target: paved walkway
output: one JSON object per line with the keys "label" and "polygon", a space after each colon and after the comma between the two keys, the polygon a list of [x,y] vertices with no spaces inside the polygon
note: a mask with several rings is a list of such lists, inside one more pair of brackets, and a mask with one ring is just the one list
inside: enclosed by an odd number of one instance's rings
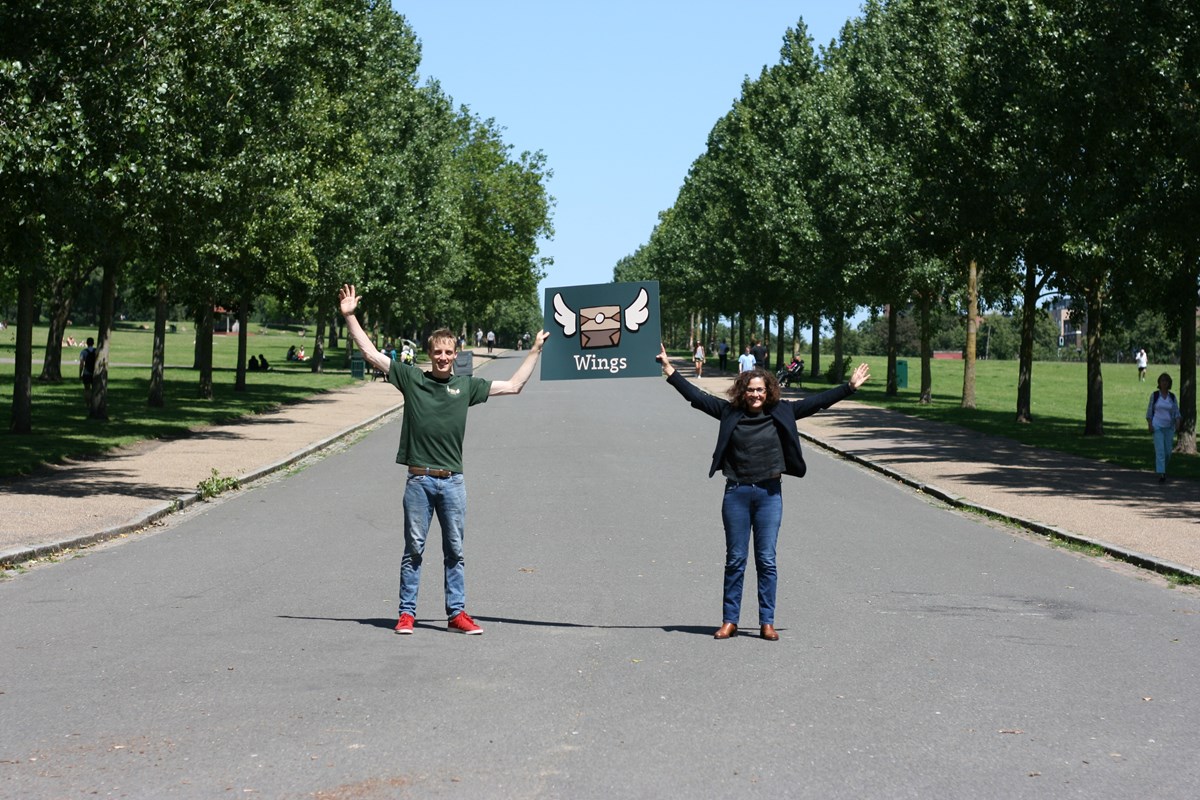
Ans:
{"label": "paved walkway", "polygon": [[[848,401],[800,423],[805,438],[956,506],[980,509],[1034,530],[1101,546],[1115,555],[1153,569],[1200,577],[1200,493],[1193,482],[1180,481],[1159,485],[1152,474],[1029,447],[1015,442]],[[133,532],[198,499],[197,485],[217,471],[248,484],[398,412],[401,396],[384,382],[367,382],[234,423],[208,428],[186,439],[143,443],[97,459],[72,463],[32,478],[0,483],[0,564],[11,564]],[[710,392],[723,393],[730,377],[706,377],[697,382]]]}

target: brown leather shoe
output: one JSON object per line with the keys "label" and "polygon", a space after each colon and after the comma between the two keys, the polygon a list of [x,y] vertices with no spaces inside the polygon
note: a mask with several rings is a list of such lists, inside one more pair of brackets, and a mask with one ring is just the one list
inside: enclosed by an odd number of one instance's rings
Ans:
{"label": "brown leather shoe", "polygon": [[772,624],[765,624],[760,627],[760,638],[771,641],[777,641],[779,637]]}
{"label": "brown leather shoe", "polygon": [[737,635],[737,625],[733,623],[724,623],[714,634],[714,639],[727,639]]}

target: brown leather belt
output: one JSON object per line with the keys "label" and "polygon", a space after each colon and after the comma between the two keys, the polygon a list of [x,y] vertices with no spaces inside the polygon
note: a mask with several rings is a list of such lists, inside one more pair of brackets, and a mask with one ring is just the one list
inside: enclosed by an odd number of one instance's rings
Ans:
{"label": "brown leather belt", "polygon": [[427,476],[442,478],[448,478],[453,474],[450,470],[429,468],[414,466],[409,466],[408,470],[410,475]]}

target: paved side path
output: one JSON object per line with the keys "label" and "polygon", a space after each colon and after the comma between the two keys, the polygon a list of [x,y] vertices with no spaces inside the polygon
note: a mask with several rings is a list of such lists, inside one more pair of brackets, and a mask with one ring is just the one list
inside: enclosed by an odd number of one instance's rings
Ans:
{"label": "paved side path", "polygon": [[55,467],[34,477],[0,482],[0,566],[130,533],[199,499],[198,485],[216,469],[221,477],[235,477],[244,484],[265,476],[398,411],[403,397],[385,381],[368,381],[351,388],[323,393],[303,402],[288,405],[267,413],[204,429],[187,438],[139,443],[102,456]]}
{"label": "paved side path", "polygon": [[[1008,440],[904,416],[894,412],[848,401],[800,423],[804,437],[955,505],[982,509],[1037,530],[1101,545],[1114,554],[1152,568],[1200,577],[1200,493],[1192,482],[1156,483],[1152,474],[1040,450]],[[31,479],[0,483],[0,564],[12,563],[132,532],[198,499],[197,487],[213,470],[249,483],[399,411],[401,396],[385,382],[367,382],[245,420],[208,429],[182,440],[142,443],[102,458],[70,464]],[[706,377],[697,382],[709,392],[724,393],[730,377]]]}

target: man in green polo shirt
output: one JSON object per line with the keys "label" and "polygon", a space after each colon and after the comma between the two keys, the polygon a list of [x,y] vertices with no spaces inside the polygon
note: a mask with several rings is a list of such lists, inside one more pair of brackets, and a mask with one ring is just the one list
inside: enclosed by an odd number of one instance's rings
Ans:
{"label": "man in green polo shirt", "polygon": [[374,346],[354,315],[360,298],[352,285],[344,285],[339,292],[339,307],[351,336],[369,365],[387,375],[387,380],[405,396],[397,463],[409,465],[404,497],[404,524],[405,546],[401,567],[398,634],[413,634],[423,552],[433,515],[437,513],[443,541],[447,630],[479,635],[483,631],[465,611],[465,578],[463,546],[466,499],[462,454],[468,408],[495,395],[518,395],[531,376],[549,332],[540,331],[532,348],[510,381],[493,381],[452,374],[458,341],[450,329],[439,329],[429,337],[426,348],[432,368],[427,372],[389,357]]}

